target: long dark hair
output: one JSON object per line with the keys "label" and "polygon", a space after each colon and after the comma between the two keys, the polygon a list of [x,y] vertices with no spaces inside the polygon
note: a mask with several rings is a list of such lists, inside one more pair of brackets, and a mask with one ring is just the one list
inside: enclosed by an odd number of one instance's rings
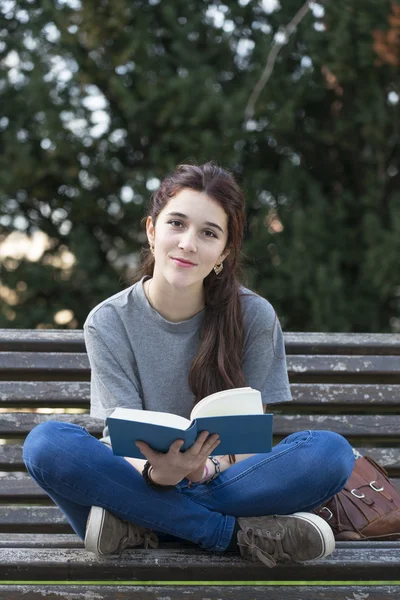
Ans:
{"label": "long dark hair", "polygon": [[[241,273],[239,260],[245,225],[245,202],[243,192],[230,171],[217,165],[213,160],[202,165],[186,164],[179,164],[173,172],[167,175],[162,181],[159,188],[151,196],[146,216],[151,216],[155,225],[159,214],[171,198],[185,188],[205,193],[222,207],[228,216],[228,231],[227,248],[231,249],[223,264],[223,271],[217,276],[213,269],[204,281],[205,305],[205,317],[201,328],[198,352],[192,363],[188,379],[190,388],[195,396],[195,404],[204,397],[218,391],[244,386],[245,382],[242,364],[244,337],[243,323],[239,290],[240,285],[239,278]],[[153,276],[154,258],[148,249],[143,251],[140,268],[132,282],[138,281],[145,275]]]}

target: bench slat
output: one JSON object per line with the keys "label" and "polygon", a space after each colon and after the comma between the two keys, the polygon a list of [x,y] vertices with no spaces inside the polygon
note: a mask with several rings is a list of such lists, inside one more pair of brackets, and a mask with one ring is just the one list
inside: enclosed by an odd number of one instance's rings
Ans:
{"label": "bench slat", "polygon": [[23,437],[27,435],[35,426],[48,421],[57,421],[67,423],[72,423],[86,427],[90,433],[99,434],[103,431],[104,421],[101,419],[94,419],[83,413],[77,414],[52,414],[30,413],[14,412],[16,413],[0,413],[0,436],[18,436]]}
{"label": "bench slat", "polygon": [[[53,534],[32,533],[26,534],[4,533],[0,533],[0,548],[84,548],[84,543],[75,533],[67,534]],[[336,550],[341,549],[353,550],[388,549],[396,549],[400,550],[400,541],[366,541],[342,541],[336,542]],[[162,542],[162,549],[181,549],[181,542]],[[197,549],[194,544],[182,542],[190,550]]]}
{"label": "bench slat", "polygon": [[[400,385],[392,384],[339,384],[299,383],[291,385],[293,400],[296,404],[320,406],[321,411],[326,408],[326,404],[333,405],[355,405],[387,407],[400,406]],[[0,381],[0,406],[5,407],[9,404],[25,407],[65,407],[84,406],[89,407],[90,397],[90,382],[68,381],[21,381],[16,385],[15,381]],[[278,407],[290,407],[290,404],[282,404]]]}
{"label": "bench slat", "polygon": [[42,499],[49,499],[48,495],[40,488],[36,482],[32,479],[28,473],[18,473],[19,477],[17,479],[14,475],[0,477],[0,500],[3,502],[7,502],[24,501]]}
{"label": "bench slat", "polygon": [[35,353],[29,352],[1,352],[0,373],[6,373],[11,380],[13,374],[22,372],[29,373],[42,372],[56,375],[60,373],[65,374],[67,373],[72,374],[87,375],[89,372],[89,361],[86,353],[50,352],[39,352]]}
{"label": "bench slat", "polygon": [[[298,383],[291,385],[293,400],[296,404],[321,406],[321,412],[326,405],[351,404],[368,406],[372,405],[382,407],[400,405],[400,385],[392,384],[330,384],[318,384]],[[89,406],[90,396],[90,382],[68,381],[21,381],[17,386],[15,381],[0,381],[0,406],[4,407],[15,404],[24,407],[61,407]]]}
{"label": "bench slat", "polygon": [[83,330],[37,330],[15,329],[0,329],[0,351],[17,352],[86,352],[84,340]]}
{"label": "bench slat", "polygon": [[[74,580],[107,581],[119,579],[133,581],[178,581],[183,578],[188,581],[264,581],[271,577],[262,563],[247,561],[232,553],[209,553],[191,549],[173,550],[149,550],[137,549],[125,551],[119,555],[110,555],[99,559],[82,549],[65,549],[1,548],[0,553],[0,577],[4,580]],[[303,580],[307,579],[320,581],[341,580],[360,580],[364,582],[380,580],[395,580],[398,576],[400,564],[400,554],[398,545],[391,547],[377,547],[353,549],[338,548],[330,557],[307,564],[294,564],[280,565],[274,569],[273,578],[278,581]]]}
{"label": "bench slat", "polygon": [[[400,415],[329,415],[283,414],[274,416],[274,434],[278,436],[286,436],[293,432],[311,429],[328,429],[346,436],[360,436],[368,438],[397,438],[400,444]],[[25,436],[37,425],[45,422],[52,421],[68,422],[86,427],[90,433],[98,435],[102,433],[104,423],[102,419],[95,419],[86,414],[50,414],[14,412],[16,413],[0,413],[0,436],[8,437],[13,436]],[[273,404],[270,410],[274,410]]]}
{"label": "bench slat", "polygon": [[[395,448],[391,447],[387,448],[369,447],[362,447],[357,446],[357,448],[362,454],[366,454],[370,456],[376,461],[387,469],[392,476],[396,476],[400,475],[400,448]],[[0,471],[16,471],[25,469],[22,459],[22,444],[7,444],[5,445],[0,445]]]}
{"label": "bench slat", "polygon": [[309,332],[288,332],[284,334],[285,347],[287,354],[344,354],[367,355],[400,355],[400,334],[379,334],[357,333],[331,333]]}
{"label": "bench slat", "polygon": [[[85,584],[61,585],[47,584],[45,590],[45,600],[87,600],[91,598],[98,600],[129,600],[136,598],[140,600],[197,600],[256,600],[299,600],[299,597],[310,600],[386,600],[390,597],[394,600],[398,599],[399,587],[392,585],[359,585],[350,587],[337,585],[331,586],[312,585],[290,586],[248,585],[244,586],[226,585],[221,586],[173,585],[92,585],[88,588]],[[43,586],[28,584],[24,585],[0,585],[0,596],[12,600],[21,600],[25,598],[43,600]]]}
{"label": "bench slat", "polygon": [[[386,437],[391,438],[396,438],[400,444],[400,415],[328,415],[284,414],[274,416],[274,434],[278,436],[287,436],[291,433],[310,429],[315,430],[323,429],[333,431],[341,434],[347,437],[360,437],[373,439],[375,437],[382,439]],[[273,405],[271,409],[273,412]]]}
{"label": "bench slat", "polygon": [[[348,406],[352,404],[359,406],[368,407],[372,405],[379,413],[379,409],[390,406],[400,406],[400,385],[392,384],[340,384],[299,383],[290,385],[293,398],[293,402],[300,405],[314,405],[320,408],[322,413],[328,407],[342,405]],[[280,407],[290,407],[290,403],[278,405]]]}
{"label": "bench slat", "polygon": [[76,405],[85,405],[89,406],[90,394],[90,382],[70,381],[22,381],[17,383],[14,381],[0,381],[0,406],[4,407],[8,404],[18,404],[24,407],[58,407],[59,405],[67,407],[73,407]]}
{"label": "bench slat", "polygon": [[74,533],[65,516],[59,508],[55,506],[37,506],[0,505],[0,531],[3,533],[7,532],[16,533]]}
{"label": "bench slat", "polygon": [[[400,354],[400,334],[354,333],[289,332],[284,332],[284,337],[287,354],[300,354],[307,353],[318,354]],[[85,352],[83,329],[73,330],[37,330],[15,329],[0,329],[0,351],[29,351],[34,352],[47,350],[66,352],[70,351],[79,352]]]}
{"label": "bench slat", "polygon": [[384,376],[389,376],[400,375],[400,359],[396,356],[350,356],[344,355],[340,356],[334,355],[331,356],[327,355],[293,355],[287,357],[288,371],[292,378],[297,377],[301,378],[302,374],[323,376],[330,380],[345,375],[357,376],[379,375]]}
{"label": "bench slat", "polygon": [[35,534],[17,533],[0,533],[0,548],[83,548],[83,541],[75,534],[45,534],[39,533]]}
{"label": "bench slat", "polygon": [[[396,356],[378,356],[318,355],[313,356],[307,355],[288,355],[287,360],[289,375],[297,378],[305,375],[323,376],[329,379],[352,375],[363,376],[397,376],[400,382],[400,359]],[[49,352],[1,352],[0,374],[7,374],[7,379],[12,379],[12,373],[19,373],[32,374],[36,373],[51,374],[54,379],[66,374],[87,376],[91,373],[87,353]]]}

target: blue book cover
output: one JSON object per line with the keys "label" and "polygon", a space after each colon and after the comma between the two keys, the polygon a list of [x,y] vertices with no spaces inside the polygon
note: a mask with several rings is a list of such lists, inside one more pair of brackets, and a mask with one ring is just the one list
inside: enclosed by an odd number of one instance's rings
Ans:
{"label": "blue book cover", "polygon": [[[184,429],[162,424],[161,417],[159,423],[151,423],[122,418],[125,409],[116,409],[112,415],[107,418],[113,453],[117,455],[135,458],[146,459],[135,444],[135,440],[141,440],[147,443],[155,450],[162,452],[167,452],[171,444],[178,439],[184,439],[185,443],[181,450],[187,450],[194,442],[200,432],[206,430],[211,434],[218,432],[221,442],[213,453],[214,455],[260,453],[269,453],[272,448],[272,434],[273,414],[237,414],[231,415],[198,417],[191,422],[178,416],[179,427],[188,427]],[[166,421],[168,412],[163,414]],[[154,413],[160,415],[164,413]]]}

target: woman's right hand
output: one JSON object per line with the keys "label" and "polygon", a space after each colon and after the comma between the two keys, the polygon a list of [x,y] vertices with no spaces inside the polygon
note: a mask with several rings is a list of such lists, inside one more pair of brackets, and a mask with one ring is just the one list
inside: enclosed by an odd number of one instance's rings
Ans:
{"label": "woman's right hand", "polygon": [[180,449],[184,444],[184,440],[177,440],[172,443],[167,453],[161,453],[154,450],[147,444],[141,441],[135,442],[142,453],[150,463],[152,467],[151,478],[155,483],[162,485],[175,485],[184,479],[187,475],[204,467],[208,457],[217,447],[220,442],[218,434],[209,435],[208,431],[203,431],[198,436],[193,445],[185,451],[181,452]]}

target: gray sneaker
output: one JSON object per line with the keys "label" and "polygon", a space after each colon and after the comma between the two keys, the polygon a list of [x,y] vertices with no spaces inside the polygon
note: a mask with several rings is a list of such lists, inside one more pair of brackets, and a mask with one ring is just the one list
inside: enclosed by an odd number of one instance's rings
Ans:
{"label": "gray sneaker", "polygon": [[241,530],[237,534],[238,545],[242,556],[261,561],[268,567],[275,567],[277,563],[288,562],[302,562],[322,558],[332,553],[335,548],[335,539],[331,528],[322,518],[312,513],[300,512],[290,515],[281,516],[279,515],[243,518],[237,518]]}
{"label": "gray sneaker", "polygon": [[94,553],[99,556],[109,554],[113,554],[125,548],[136,547],[144,544],[144,548],[157,548],[159,543],[156,535],[149,529],[119,519],[102,507],[93,506],[90,511],[87,523],[85,539],[84,542],[86,550]]}

